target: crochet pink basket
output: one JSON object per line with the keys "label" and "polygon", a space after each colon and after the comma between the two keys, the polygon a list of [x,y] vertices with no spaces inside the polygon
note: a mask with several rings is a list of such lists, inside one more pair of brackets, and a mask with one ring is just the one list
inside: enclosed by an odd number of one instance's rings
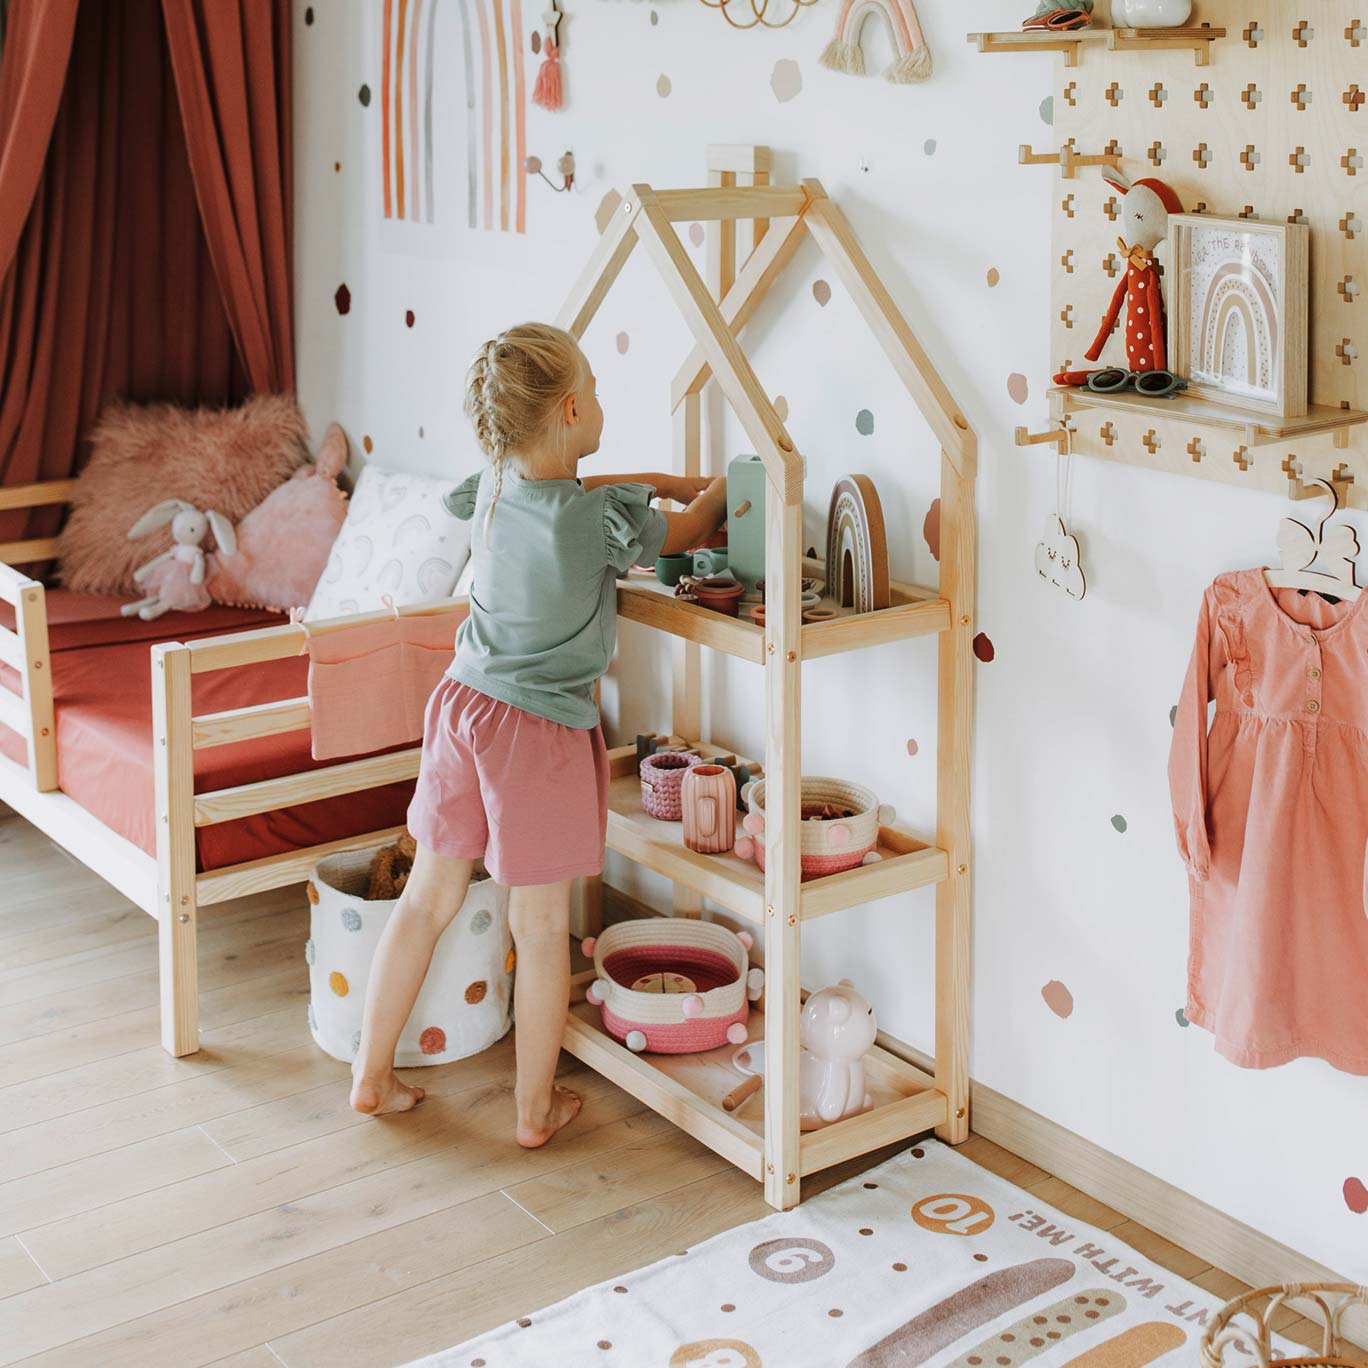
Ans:
{"label": "crochet pink basket", "polygon": [[763,971],[749,968],[750,936],[712,923],[686,918],[651,918],[618,923],[581,944],[586,955],[592,955],[597,976],[586,992],[587,1001],[601,1008],[604,1031],[634,1051],[670,1054],[701,1052],[746,1041],[750,1000],[758,998],[764,982]]}
{"label": "crochet pink basket", "polygon": [[648,814],[660,820],[671,821],[682,821],[681,793],[683,777],[687,770],[702,762],[699,757],[675,752],[661,752],[646,757],[641,763],[639,770],[642,789],[642,807]]}

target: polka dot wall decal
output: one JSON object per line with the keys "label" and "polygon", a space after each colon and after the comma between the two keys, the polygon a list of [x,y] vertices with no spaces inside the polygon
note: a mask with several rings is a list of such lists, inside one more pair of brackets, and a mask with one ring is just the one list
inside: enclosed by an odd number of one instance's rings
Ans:
{"label": "polka dot wall decal", "polygon": [[305,8],[304,17],[305,26],[313,26],[315,16],[313,7],[310,6]]}
{"label": "polka dot wall decal", "polygon": [[984,633],[980,632],[973,640],[973,650],[976,657],[981,663],[991,663],[995,658],[995,648],[989,637]]}
{"label": "polka dot wall decal", "polygon": [[333,993],[340,997],[346,997],[350,991],[348,981],[344,975],[336,970],[329,974],[329,985]]}
{"label": "polka dot wall decal", "polygon": [[1042,988],[1041,995],[1049,1009],[1062,1019],[1067,1019],[1074,1011],[1074,999],[1068,988],[1059,980],[1052,980]]}
{"label": "polka dot wall decal", "polygon": [[672,83],[670,79],[667,75],[662,74],[658,79],[656,86],[656,90],[659,97],[666,98],[671,94],[672,88]]}
{"label": "polka dot wall decal", "polygon": [[616,347],[619,354],[624,354],[629,350],[630,344],[630,338],[628,333],[624,331],[616,334]]}
{"label": "polka dot wall decal", "polygon": [[774,397],[773,405],[776,413],[781,421],[786,421],[789,415],[789,407],[786,398],[782,395],[778,395]]}
{"label": "polka dot wall decal", "polygon": [[1112,815],[1110,820],[1111,824],[1116,831],[1123,834],[1128,830],[1128,824],[1126,818],[1120,814]]}
{"label": "polka dot wall decal", "polygon": [[829,284],[823,279],[816,279],[812,286],[812,293],[819,306],[825,307],[831,297],[831,290]]}
{"label": "polka dot wall decal", "polygon": [[986,280],[989,288],[995,288],[1000,282],[1001,276],[997,268],[993,267],[988,270],[986,274]]}
{"label": "polka dot wall decal", "polygon": [[1170,726],[1174,727],[1176,723],[1177,706],[1175,705],[1170,708],[1169,717]]}
{"label": "polka dot wall decal", "polygon": [[770,80],[771,89],[778,103],[786,103],[795,98],[802,91],[802,82],[801,71],[797,62],[791,59],[780,59],[773,67]]}
{"label": "polka dot wall decal", "polygon": [[1191,1024],[1183,1009],[1181,1008],[1175,1010],[1175,1020],[1180,1028],[1187,1029]]}
{"label": "polka dot wall decal", "polygon": [[688,229],[688,238],[692,245],[696,247],[701,247],[705,240],[705,231],[702,225],[698,223],[691,223]]}
{"label": "polka dot wall decal", "polygon": [[1042,122],[1048,126],[1052,126],[1054,118],[1054,99],[1052,94],[1041,101],[1038,112]]}
{"label": "polka dot wall decal", "polygon": [[368,455],[373,452],[374,446],[372,437],[367,433],[362,440],[363,448]]}
{"label": "polka dot wall decal", "polygon": [[937,497],[930,505],[923,526],[923,537],[933,558],[939,563],[940,557],[940,501]]}
{"label": "polka dot wall decal", "polygon": [[424,428],[421,424],[418,429],[418,435],[419,439],[423,439],[425,436],[425,432]]}
{"label": "polka dot wall decal", "polygon": [[628,1290],[626,1286],[622,1285],[616,1285],[613,1289],[614,1294],[625,1294]]}
{"label": "polka dot wall decal", "polygon": [[1009,395],[1017,404],[1024,404],[1029,396],[1029,385],[1026,376],[1020,373],[1012,373],[1008,378],[1007,386]]}
{"label": "polka dot wall decal", "polygon": [[865,436],[872,435],[874,428],[874,415],[868,409],[863,409],[857,414],[855,423],[857,432]]}
{"label": "polka dot wall decal", "polygon": [[341,921],[345,930],[354,933],[360,932],[362,928],[362,918],[357,910],[349,907],[342,910],[341,914]]}
{"label": "polka dot wall decal", "polygon": [[1350,1177],[1343,1183],[1343,1196],[1346,1204],[1351,1212],[1361,1215],[1368,1212],[1368,1189],[1362,1181],[1356,1177]]}
{"label": "polka dot wall decal", "polygon": [[650,10],[649,21],[652,27],[657,26],[659,22],[658,12],[654,10]]}
{"label": "polka dot wall decal", "polygon": [[344,316],[349,313],[351,305],[351,295],[348,286],[344,283],[339,285],[334,295],[334,302],[338,314]]}
{"label": "polka dot wall decal", "polygon": [[909,738],[906,744],[907,754],[910,756],[916,756],[919,752],[919,744],[915,739]]}
{"label": "polka dot wall decal", "polygon": [[371,101],[371,90],[368,84],[363,83],[358,90],[358,99],[363,107],[368,107]]}
{"label": "polka dot wall decal", "polygon": [[414,325],[416,320],[414,311],[410,309],[405,312],[405,323],[407,327],[411,329]]}
{"label": "polka dot wall decal", "polygon": [[597,1341],[597,1348],[604,1351],[612,1349],[612,1342],[605,1339]]}
{"label": "polka dot wall decal", "polygon": [[539,30],[534,28],[531,34],[530,42],[533,55],[539,55],[541,48],[541,35]]}
{"label": "polka dot wall decal", "polygon": [[938,146],[937,139],[927,139],[924,143],[924,154],[929,157],[935,154]]}
{"label": "polka dot wall decal", "polygon": [[424,1055],[435,1055],[444,1052],[446,1048],[446,1037],[444,1032],[441,1028],[434,1026],[429,1026],[421,1032],[419,1040],[419,1048]]}
{"label": "polka dot wall decal", "polygon": [[335,173],[340,173],[341,167],[341,161],[334,161],[333,168]]}
{"label": "polka dot wall decal", "polygon": [[487,984],[483,980],[473,982],[466,988],[464,996],[467,1004],[476,1005],[484,999],[487,993]]}

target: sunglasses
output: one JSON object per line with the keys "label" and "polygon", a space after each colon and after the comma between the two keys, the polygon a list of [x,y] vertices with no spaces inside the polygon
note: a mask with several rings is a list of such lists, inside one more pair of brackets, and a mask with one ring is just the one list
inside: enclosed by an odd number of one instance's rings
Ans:
{"label": "sunglasses", "polygon": [[1109,368],[1095,372],[1087,377],[1086,386],[1090,391],[1101,394],[1116,393],[1132,387],[1140,394],[1151,397],[1164,397],[1187,388],[1188,381],[1166,370],[1138,372],[1117,368]]}

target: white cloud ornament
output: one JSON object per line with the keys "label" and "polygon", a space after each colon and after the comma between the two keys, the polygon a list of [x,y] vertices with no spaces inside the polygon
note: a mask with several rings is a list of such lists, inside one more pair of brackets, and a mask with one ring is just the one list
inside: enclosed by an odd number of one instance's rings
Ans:
{"label": "white cloud ornament", "polygon": [[1086,592],[1086,582],[1082,568],[1079,544],[1076,538],[1068,534],[1062,521],[1057,514],[1051,514],[1046,520],[1042,538],[1035,547],[1035,568],[1041,579],[1076,600],[1082,600]]}

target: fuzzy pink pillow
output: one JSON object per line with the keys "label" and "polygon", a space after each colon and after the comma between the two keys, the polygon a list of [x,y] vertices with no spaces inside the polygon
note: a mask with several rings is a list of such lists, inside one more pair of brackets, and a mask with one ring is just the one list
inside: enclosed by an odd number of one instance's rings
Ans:
{"label": "fuzzy pink pillow", "polygon": [[143,513],[166,498],[183,498],[203,510],[214,508],[236,523],[308,459],[307,427],[293,399],[285,395],[252,396],[238,408],[189,410],[166,404],[144,406],[114,405],[106,410],[91,435],[92,453],[77,483],[70,514],[59,540],[60,576],[63,586],[82,593],[136,595],[133,571],[172,545],[169,526],[131,542],[126,533]]}
{"label": "fuzzy pink pillow", "polygon": [[237,523],[237,554],[215,557],[216,570],[206,585],[215,602],[244,607],[266,607],[284,611],[308,604],[347,514],[347,497],[335,482],[347,458],[347,440],[341,427],[334,423],[328,429],[315,463],[301,467]]}

